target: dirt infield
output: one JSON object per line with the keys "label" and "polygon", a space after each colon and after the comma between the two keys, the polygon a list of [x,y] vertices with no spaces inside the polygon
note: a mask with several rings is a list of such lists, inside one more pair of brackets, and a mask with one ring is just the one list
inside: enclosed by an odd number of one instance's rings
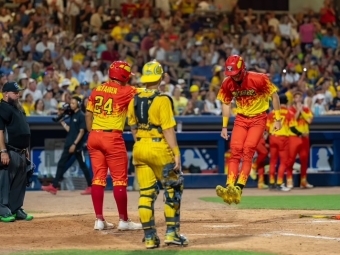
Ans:
{"label": "dirt infield", "polygon": [[[238,210],[236,206],[231,206],[220,204],[203,202],[198,198],[203,197],[215,196],[214,190],[185,190],[182,207],[182,232],[190,239],[190,246],[184,249],[215,250],[245,250],[263,252],[271,252],[276,254],[307,255],[340,254],[340,221],[307,219],[299,219],[298,214],[302,211],[256,210]],[[130,250],[143,249],[142,238],[142,231],[132,232],[119,232],[115,230],[98,232],[93,230],[94,218],[91,200],[90,196],[82,196],[77,192],[68,192],[64,191],[55,196],[41,192],[27,192],[25,210],[35,216],[35,220],[31,222],[0,223],[0,255],[16,251],[50,250],[59,249],[111,249]],[[112,192],[105,192],[105,214],[108,221],[117,223],[116,207],[113,199]],[[155,205],[156,211],[156,220],[159,234],[162,240],[165,227],[162,209],[163,207],[162,196],[159,196]],[[340,188],[334,188],[322,189],[310,190],[294,190],[288,194],[340,194]],[[137,204],[138,198],[138,192],[129,192],[129,206],[130,218],[138,220]],[[256,195],[270,195],[282,193],[246,189],[243,194],[247,196]],[[316,213],[336,213],[333,211],[319,211]],[[175,255],[175,248],[164,246],[160,249],[173,249]]]}

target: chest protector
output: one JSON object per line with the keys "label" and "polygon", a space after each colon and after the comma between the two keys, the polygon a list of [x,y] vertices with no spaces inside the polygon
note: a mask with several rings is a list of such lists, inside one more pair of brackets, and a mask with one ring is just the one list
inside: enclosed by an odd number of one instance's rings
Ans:
{"label": "chest protector", "polygon": [[153,129],[157,129],[159,133],[162,133],[162,129],[161,126],[153,125],[155,124],[150,123],[149,116],[149,109],[152,104],[154,99],[159,96],[165,96],[169,98],[171,103],[172,109],[174,112],[174,108],[172,99],[170,96],[163,94],[158,93],[160,92],[155,92],[154,94],[149,97],[139,97],[139,92],[134,98],[134,104],[135,114],[137,121],[137,129],[141,130],[145,130],[149,131]]}

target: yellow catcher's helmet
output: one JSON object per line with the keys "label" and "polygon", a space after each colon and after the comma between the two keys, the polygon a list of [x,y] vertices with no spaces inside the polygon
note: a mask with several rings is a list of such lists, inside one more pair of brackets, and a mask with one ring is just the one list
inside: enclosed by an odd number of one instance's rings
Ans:
{"label": "yellow catcher's helmet", "polygon": [[140,79],[141,83],[151,83],[159,81],[162,77],[164,72],[163,73],[163,69],[160,63],[155,60],[149,62],[144,65],[142,71],[142,75]]}

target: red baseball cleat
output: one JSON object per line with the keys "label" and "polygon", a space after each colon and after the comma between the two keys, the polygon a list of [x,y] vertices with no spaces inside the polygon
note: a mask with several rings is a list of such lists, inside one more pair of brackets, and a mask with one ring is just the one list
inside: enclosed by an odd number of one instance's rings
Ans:
{"label": "red baseball cleat", "polygon": [[42,186],[42,190],[50,193],[54,195],[58,194],[57,193],[57,189],[55,187],[54,188],[52,184],[51,184],[47,186]]}
{"label": "red baseball cleat", "polygon": [[92,188],[91,187],[87,187],[82,193],[81,191],[81,195],[91,195],[92,191]]}

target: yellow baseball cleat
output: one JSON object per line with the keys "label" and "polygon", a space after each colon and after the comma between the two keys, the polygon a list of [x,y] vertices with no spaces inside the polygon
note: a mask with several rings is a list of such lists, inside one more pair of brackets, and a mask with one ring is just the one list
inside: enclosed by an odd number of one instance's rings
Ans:
{"label": "yellow baseball cleat", "polygon": [[258,189],[268,189],[268,185],[267,185],[263,183],[258,183]]}
{"label": "yellow baseball cleat", "polygon": [[234,194],[233,197],[233,201],[235,204],[239,204],[241,200],[242,193],[242,189],[238,186],[235,186],[233,190]]}
{"label": "yellow baseball cleat", "polygon": [[226,188],[226,191],[228,199],[230,202],[231,203],[239,204],[241,200],[242,191],[240,187],[236,186],[231,186],[231,185]]}
{"label": "yellow baseball cleat", "polygon": [[143,241],[145,242],[145,246],[147,249],[151,249],[158,248],[160,245],[160,241],[159,237],[155,234],[154,235],[150,235],[146,236],[145,237]]}
{"label": "yellow baseball cleat", "polygon": [[217,196],[221,197],[225,203],[231,204],[232,202],[232,198],[228,196],[227,191],[228,188],[225,188],[219,185],[216,188],[216,192]]}

